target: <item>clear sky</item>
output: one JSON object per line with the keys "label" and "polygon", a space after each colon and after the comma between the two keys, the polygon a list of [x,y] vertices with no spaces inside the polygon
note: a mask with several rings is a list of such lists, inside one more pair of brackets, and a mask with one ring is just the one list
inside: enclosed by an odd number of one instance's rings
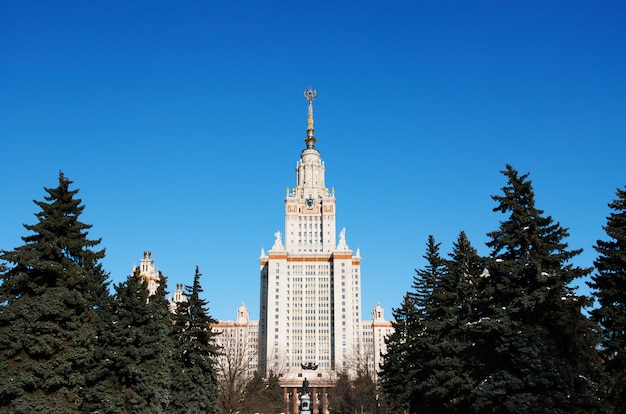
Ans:
{"label": "clear sky", "polygon": [[501,219],[491,198],[507,183],[500,172],[508,162],[533,180],[537,206],[570,230],[569,247],[585,249],[574,264],[590,267],[595,257],[594,243],[605,236],[602,230],[617,188],[626,185],[626,3],[619,1],[181,1],[125,1],[5,1],[0,3],[0,128],[1,158],[0,249],[14,249],[28,233],[21,225],[36,223],[34,199],[43,200],[45,187],[56,187],[61,169],[74,183],[86,207],[82,220],[93,225],[89,235],[107,249],[104,265],[114,283],[122,282],[148,249],[170,284],[191,282],[197,264],[213,317],[233,320],[242,300],[258,319],[260,251],[271,248],[276,229],[284,233],[284,198],[286,188],[295,186],[295,165],[305,144],[307,104],[302,91],[310,86],[318,89],[314,107],[317,148],[326,164],[326,187],[336,189],[338,231],[345,226],[348,246],[362,253],[362,303],[364,319],[379,300],[389,318],[411,284],[415,268],[423,266],[424,245],[430,233],[441,243],[445,255],[462,229],[481,254],[487,254],[485,233],[497,229]]}

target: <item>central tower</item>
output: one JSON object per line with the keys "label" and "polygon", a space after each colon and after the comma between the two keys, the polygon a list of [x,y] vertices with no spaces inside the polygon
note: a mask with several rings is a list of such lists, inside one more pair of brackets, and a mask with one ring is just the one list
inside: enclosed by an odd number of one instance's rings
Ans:
{"label": "central tower", "polygon": [[337,242],[336,223],[336,202],[334,190],[329,191],[325,184],[325,166],[317,149],[313,115],[313,102],[317,94],[313,88],[303,92],[309,107],[305,145],[296,164],[296,186],[287,189],[284,201],[285,209],[284,245],[281,231],[276,231],[274,244],[267,254],[262,250],[260,260],[260,296],[259,371],[267,376],[271,372],[279,376],[282,387],[298,387],[306,377],[312,387],[332,386],[338,372],[355,370],[351,362],[359,359],[361,331],[360,274],[360,256],[358,250],[355,255],[346,242],[345,229],[341,230]]}
{"label": "central tower", "polygon": [[319,152],[315,147],[316,139],[314,135],[313,104],[316,94],[315,89],[307,89],[304,94],[308,102],[308,109],[307,134],[304,140],[306,145],[296,165],[296,187],[287,190],[285,202],[285,229],[286,249],[291,252],[308,253],[330,253],[335,247],[336,224],[335,219],[335,202],[334,191],[330,193],[325,186],[325,167]]}

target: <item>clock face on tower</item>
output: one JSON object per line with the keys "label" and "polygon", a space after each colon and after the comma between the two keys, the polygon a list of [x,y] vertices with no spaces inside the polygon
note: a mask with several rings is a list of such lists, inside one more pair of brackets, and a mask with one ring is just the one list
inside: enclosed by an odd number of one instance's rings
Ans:
{"label": "clock face on tower", "polygon": [[313,200],[312,196],[309,196],[306,200],[305,202],[308,209],[312,209],[314,204],[314,200]]}

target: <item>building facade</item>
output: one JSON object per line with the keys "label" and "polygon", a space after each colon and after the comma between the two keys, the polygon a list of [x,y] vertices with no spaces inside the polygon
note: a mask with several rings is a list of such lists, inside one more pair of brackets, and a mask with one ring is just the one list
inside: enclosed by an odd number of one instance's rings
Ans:
{"label": "building facade", "polygon": [[239,381],[245,382],[250,378],[258,371],[259,329],[259,320],[250,320],[249,310],[243,302],[237,310],[237,318],[234,320],[221,320],[211,327],[213,332],[218,333],[216,337],[216,342],[222,349],[221,353],[218,358],[219,369],[217,374],[225,378],[235,378]]}
{"label": "building facade", "polygon": [[382,338],[390,332],[391,324],[385,320],[379,304],[374,311],[372,321],[363,322],[361,303],[361,259],[359,250],[354,251],[347,245],[345,229],[340,230],[337,237],[336,202],[334,189],[329,191],[325,182],[325,166],[315,145],[313,106],[317,91],[310,89],[304,92],[309,105],[305,146],[296,165],[295,187],[287,189],[284,201],[285,214],[284,241],[282,232],[276,231],[273,247],[266,254],[262,249],[260,260],[260,311],[258,369],[267,376],[271,372],[279,376],[285,392],[286,411],[295,412],[298,389],[305,378],[313,391],[311,403],[313,407],[319,404],[325,413],[327,390],[333,385],[338,373],[354,374],[357,370],[365,369],[375,376],[384,342]]}

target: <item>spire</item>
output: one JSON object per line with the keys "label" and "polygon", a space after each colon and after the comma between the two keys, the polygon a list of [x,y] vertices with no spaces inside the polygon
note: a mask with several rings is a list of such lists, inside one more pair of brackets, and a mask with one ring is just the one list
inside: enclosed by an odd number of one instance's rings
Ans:
{"label": "spire", "polygon": [[316,90],[311,88],[304,90],[304,95],[308,102],[308,118],[307,135],[304,140],[307,145],[307,148],[313,149],[316,139],[314,136],[314,132],[313,109],[312,102],[316,97]]}

